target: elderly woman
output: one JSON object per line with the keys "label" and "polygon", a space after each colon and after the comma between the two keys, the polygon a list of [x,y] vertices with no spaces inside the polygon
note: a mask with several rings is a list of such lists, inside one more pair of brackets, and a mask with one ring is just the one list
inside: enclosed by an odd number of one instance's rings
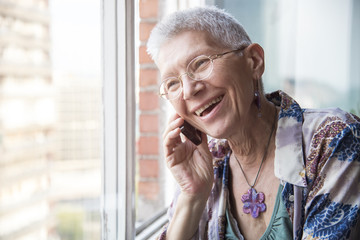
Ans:
{"label": "elderly woman", "polygon": [[[174,13],[154,27],[148,42],[148,51],[159,68],[161,75],[160,94],[172,104],[176,112],[170,119],[163,137],[166,162],[179,186],[168,212],[170,219],[160,238],[165,239],[335,239],[360,239],[359,211],[360,199],[359,189],[360,141],[360,122],[358,117],[337,109],[318,110],[301,108],[291,97],[281,91],[265,95],[262,86],[262,76],[264,72],[264,52],[261,46],[252,42],[243,28],[232,16],[215,7],[191,9]],[[180,130],[185,120],[202,132],[202,142],[197,146],[182,135]],[[207,143],[207,135],[213,138]]]}

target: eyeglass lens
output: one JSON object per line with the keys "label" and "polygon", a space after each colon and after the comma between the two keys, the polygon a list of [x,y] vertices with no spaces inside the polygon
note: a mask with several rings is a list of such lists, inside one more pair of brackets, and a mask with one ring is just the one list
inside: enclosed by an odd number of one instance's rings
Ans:
{"label": "eyeglass lens", "polygon": [[[213,68],[213,64],[211,59],[207,56],[199,56],[195,58],[188,64],[187,69],[186,75],[190,78],[194,80],[202,80],[208,77],[211,73]],[[175,98],[178,97],[182,90],[181,75],[178,77],[173,77],[165,79],[162,83],[160,87],[160,94],[170,100]]]}

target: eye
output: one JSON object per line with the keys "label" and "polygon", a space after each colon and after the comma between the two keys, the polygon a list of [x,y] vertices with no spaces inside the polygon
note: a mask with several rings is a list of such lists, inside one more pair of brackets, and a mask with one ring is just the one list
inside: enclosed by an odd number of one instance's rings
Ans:
{"label": "eye", "polygon": [[188,71],[194,73],[200,72],[204,70],[209,66],[210,60],[208,57],[204,56],[199,56],[191,61],[188,68]]}
{"label": "eye", "polygon": [[166,92],[171,92],[175,91],[180,87],[180,83],[179,79],[175,78],[171,78],[166,80],[165,80],[163,84],[164,84],[164,89],[165,87]]}

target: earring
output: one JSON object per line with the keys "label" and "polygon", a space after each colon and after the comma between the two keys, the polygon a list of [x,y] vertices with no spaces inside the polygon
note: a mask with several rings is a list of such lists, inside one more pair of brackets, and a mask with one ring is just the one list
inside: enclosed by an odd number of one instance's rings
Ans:
{"label": "earring", "polygon": [[254,100],[256,105],[258,109],[258,116],[260,119],[262,115],[261,112],[261,103],[260,94],[258,88],[255,91],[254,96]]}

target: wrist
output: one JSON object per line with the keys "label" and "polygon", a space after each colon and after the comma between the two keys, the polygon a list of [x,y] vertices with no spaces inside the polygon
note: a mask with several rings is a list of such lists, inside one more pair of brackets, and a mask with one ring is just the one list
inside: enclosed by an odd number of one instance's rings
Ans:
{"label": "wrist", "polygon": [[180,193],[177,200],[176,207],[174,214],[167,230],[167,235],[168,239],[191,239],[194,235],[198,229],[199,223],[206,207],[207,200],[209,196],[205,197],[201,197],[184,193]]}

